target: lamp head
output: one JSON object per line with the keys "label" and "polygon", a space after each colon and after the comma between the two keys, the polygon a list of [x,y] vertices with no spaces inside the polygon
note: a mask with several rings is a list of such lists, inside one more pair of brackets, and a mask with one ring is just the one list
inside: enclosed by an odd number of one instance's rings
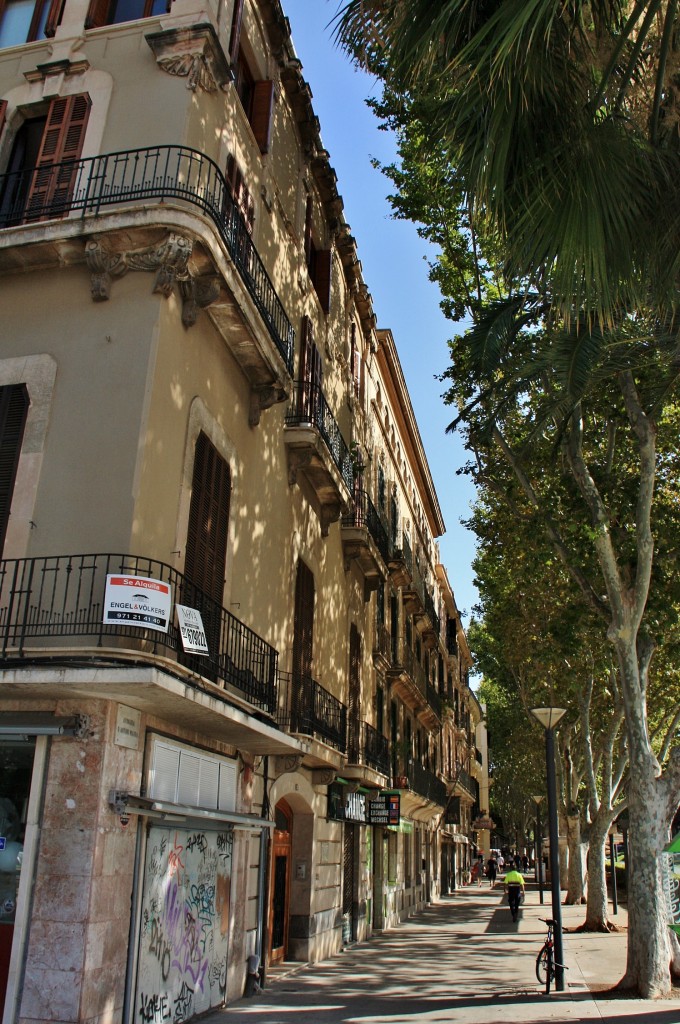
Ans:
{"label": "lamp head", "polygon": [[531,713],[538,722],[547,730],[554,729],[562,718],[566,713],[566,709],[549,706],[547,707],[539,707],[531,709]]}

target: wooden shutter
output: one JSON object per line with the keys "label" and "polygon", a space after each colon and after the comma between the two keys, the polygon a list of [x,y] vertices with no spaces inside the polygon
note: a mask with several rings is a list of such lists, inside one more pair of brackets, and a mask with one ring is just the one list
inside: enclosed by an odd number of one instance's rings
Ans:
{"label": "wooden shutter", "polygon": [[295,594],[294,628],[293,647],[293,673],[296,678],[311,677],[313,648],[314,605],[315,587],[313,573],[303,561],[299,560],[297,568]]}
{"label": "wooden shutter", "polygon": [[314,269],[314,286],[323,311],[326,315],[330,312],[331,292],[332,260],[332,249],[325,250],[317,250],[315,254]]}
{"label": "wooden shutter", "polygon": [[240,46],[240,38],[243,12],[244,0],[234,0],[234,5],[228,54],[232,65],[236,62]]}
{"label": "wooden shutter", "polygon": [[59,97],[53,100],[49,110],[37,162],[26,205],[26,218],[48,217],[67,212],[78,168],[71,161],[77,161],[81,154],[91,103],[90,98],[86,93],[73,96]]}
{"label": "wooden shutter", "polygon": [[271,130],[274,94],[274,83],[270,80],[261,80],[254,83],[250,115],[250,123],[261,153],[265,154],[269,151],[271,136]]}
{"label": "wooden shutter", "polygon": [[48,14],[45,24],[44,33],[47,38],[51,38],[56,34],[56,30],[61,21],[62,14],[65,0],[51,0],[49,7]]}
{"label": "wooden shutter", "polygon": [[88,29],[101,27],[107,24],[109,20],[110,0],[91,0],[86,17],[85,24],[85,28]]}
{"label": "wooden shutter", "polygon": [[0,100],[0,136],[4,128],[6,118],[6,114],[8,103],[6,100]]}
{"label": "wooden shutter", "polygon": [[222,606],[226,561],[230,496],[230,475],[228,465],[205,435],[201,432],[196,444],[185,561],[185,574],[190,581],[202,590],[218,604]]}
{"label": "wooden shutter", "polygon": [[361,640],[356,626],[353,622],[350,627],[349,646],[349,675],[348,698],[349,752],[350,761],[358,764],[361,754],[360,732],[361,726],[360,717],[361,709],[360,674],[361,652]]}
{"label": "wooden shutter", "polygon": [[312,231],[313,209],[313,201],[311,195],[308,195],[306,199],[304,235],[304,245],[305,261],[308,267],[311,263],[312,249]]}
{"label": "wooden shutter", "polygon": [[4,546],[21,447],[29,402],[28,393],[25,384],[0,386],[0,555]]}

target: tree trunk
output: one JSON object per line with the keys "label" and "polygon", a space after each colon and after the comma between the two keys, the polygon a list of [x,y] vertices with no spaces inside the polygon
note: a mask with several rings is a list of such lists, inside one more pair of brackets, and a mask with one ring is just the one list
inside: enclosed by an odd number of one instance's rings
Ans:
{"label": "tree trunk", "polygon": [[660,809],[656,789],[656,777],[650,765],[644,775],[642,768],[632,772],[629,793],[629,834],[630,868],[628,875],[628,905],[629,935],[626,973],[621,986],[636,988],[643,998],[655,998],[669,995],[671,988],[670,967],[671,955],[659,855],[667,841],[667,823]]}
{"label": "tree trunk", "polygon": [[566,817],[568,853],[567,892],[564,904],[571,905],[576,905],[584,902],[585,857],[587,846],[582,837],[580,825],[580,815],[570,815]]}
{"label": "tree trunk", "polygon": [[590,931],[609,931],[607,890],[606,883],[605,858],[607,831],[593,827],[591,830],[588,863],[588,879],[586,917],[583,930]]}
{"label": "tree trunk", "polygon": [[630,776],[628,791],[630,868],[628,874],[628,923],[629,929],[626,973],[620,984],[622,988],[634,988],[644,998],[667,997],[671,992],[670,951],[665,901],[659,856],[668,841],[667,807],[657,780],[660,768],[649,743],[646,726],[644,701],[632,699],[630,695],[639,693],[640,685],[636,652],[618,644],[619,661],[626,705],[626,719],[629,750]]}

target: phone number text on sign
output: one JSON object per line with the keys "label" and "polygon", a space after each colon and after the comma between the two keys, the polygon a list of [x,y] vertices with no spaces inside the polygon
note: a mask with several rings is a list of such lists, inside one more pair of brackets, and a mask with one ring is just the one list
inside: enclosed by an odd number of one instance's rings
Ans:
{"label": "phone number text on sign", "polygon": [[178,604],[176,606],[177,619],[185,652],[208,655],[209,650],[200,612],[196,609]]}

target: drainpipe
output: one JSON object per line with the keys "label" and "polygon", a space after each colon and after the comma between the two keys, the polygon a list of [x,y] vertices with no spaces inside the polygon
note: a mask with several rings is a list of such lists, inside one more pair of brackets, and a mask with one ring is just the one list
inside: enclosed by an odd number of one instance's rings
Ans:
{"label": "drainpipe", "polygon": [[[266,978],[265,970],[264,943],[265,919],[267,912],[268,870],[268,851],[269,829],[262,828],[260,835],[260,844],[258,874],[258,902],[259,900],[256,935],[256,947],[255,952],[259,959],[259,966],[260,984],[264,986]],[[268,818],[270,813],[268,789],[268,756],[265,756],[263,762],[263,787],[262,818]]]}

